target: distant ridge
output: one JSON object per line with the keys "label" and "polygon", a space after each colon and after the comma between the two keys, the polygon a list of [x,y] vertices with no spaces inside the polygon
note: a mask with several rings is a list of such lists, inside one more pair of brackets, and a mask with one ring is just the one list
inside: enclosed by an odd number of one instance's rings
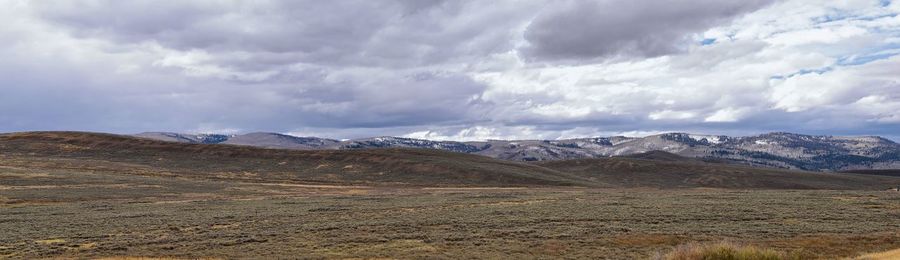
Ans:
{"label": "distant ridge", "polygon": [[580,177],[529,164],[501,160],[480,156],[436,150],[416,149],[308,150],[269,149],[246,146],[163,141],[110,134],[75,132],[29,132],[23,133],[0,134],[0,155],[16,160],[0,160],[3,163],[18,163],[23,167],[43,167],[73,169],[105,170],[123,174],[154,175],[260,182],[309,183],[344,185],[415,186],[439,187],[444,186],[603,186],[597,182],[589,182]]}
{"label": "distant ridge", "polygon": [[147,132],[134,135],[134,136],[144,138],[154,139],[164,141],[184,142],[189,143],[194,143],[215,144],[224,142],[235,136],[216,134],[184,134],[168,132]]}
{"label": "distant ridge", "polygon": [[740,165],[702,162],[698,160],[681,157],[686,160],[679,160],[677,155],[660,152],[651,152],[635,156],[580,159],[560,161],[548,161],[537,163],[541,166],[577,175],[595,181],[621,187],[688,188],[759,189],[848,189],[883,190],[900,185],[900,177],[834,173],[823,173],[755,167]]}
{"label": "distant ridge", "polygon": [[836,171],[878,169],[900,169],[900,145],[890,140],[875,136],[848,137],[819,135],[806,135],[782,132],[777,132],[745,137],[735,137],[720,135],[700,135],[684,133],[671,133],[641,137],[603,137],[556,140],[494,140],[470,142],[440,141],[395,137],[375,137],[341,141],[314,137],[298,137],[274,133],[253,133],[241,135],[196,135],[158,132],[137,134],[138,137],[177,142],[216,144],[230,144],[282,149],[313,150],[365,149],[382,148],[421,148],[482,155],[505,160],[520,161],[546,161],[633,155],[653,151],[663,151],[685,157],[710,161],[729,162],[763,167],[820,171]]}
{"label": "distant ridge", "polygon": [[273,149],[237,145],[171,142],[117,135],[79,132],[30,132],[22,133],[0,134],[0,165],[32,169],[79,170],[124,174],[209,179],[225,181],[308,184],[383,186],[452,187],[530,187],[573,186],[611,188],[661,188],[794,189],[845,189],[880,190],[900,185],[899,177],[858,174],[822,173],[764,168],[706,162],[665,152],[653,151],[629,157],[609,157],[524,163],[434,149],[418,149],[404,148],[305,150]]}
{"label": "distant ridge", "polygon": [[886,169],[884,170],[857,170],[843,171],[846,173],[862,174],[873,175],[887,176],[900,177],[900,169],[892,169],[888,170]]}
{"label": "distant ridge", "polygon": [[651,151],[640,153],[623,156],[622,157],[632,158],[639,159],[644,159],[662,161],[691,161],[692,159],[675,154],[663,151],[657,150],[653,150],[655,151]]}
{"label": "distant ridge", "polygon": [[307,149],[309,150],[330,147],[340,142],[336,140],[311,137],[297,137],[289,135],[268,133],[258,133],[260,132],[234,136],[223,142],[223,144],[244,145],[254,146],[268,148],[291,149]]}

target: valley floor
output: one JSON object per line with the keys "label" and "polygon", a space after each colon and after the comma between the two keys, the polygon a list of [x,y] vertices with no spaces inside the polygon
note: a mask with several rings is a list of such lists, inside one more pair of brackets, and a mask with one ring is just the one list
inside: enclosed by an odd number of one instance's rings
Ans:
{"label": "valley floor", "polygon": [[647,258],[689,241],[733,241],[790,251],[801,250],[810,257],[833,258],[900,248],[900,193],[884,191],[832,191],[677,189],[495,188],[375,188],[371,187],[244,183],[164,177],[117,175],[103,172],[54,170],[35,171],[16,167],[0,167],[0,254],[0,258],[83,258],[123,256],[242,258],[379,258],[600,258],[623,259]]}

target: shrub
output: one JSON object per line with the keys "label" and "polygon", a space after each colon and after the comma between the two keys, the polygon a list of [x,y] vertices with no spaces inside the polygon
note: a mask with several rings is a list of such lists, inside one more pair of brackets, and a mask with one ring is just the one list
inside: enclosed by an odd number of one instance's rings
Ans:
{"label": "shrub", "polygon": [[692,243],[678,246],[668,253],[657,257],[660,260],[776,260],[799,259],[806,259],[800,253],[787,253],[781,252],[771,249],[767,249],[746,245],[738,245],[727,242],[720,242],[712,244],[704,244]]}

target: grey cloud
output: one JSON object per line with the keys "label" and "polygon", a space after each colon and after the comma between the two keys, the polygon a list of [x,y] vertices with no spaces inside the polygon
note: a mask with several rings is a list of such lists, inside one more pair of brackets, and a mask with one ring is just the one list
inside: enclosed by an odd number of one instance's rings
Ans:
{"label": "grey cloud", "polygon": [[[73,1],[69,2],[35,2],[28,15],[37,14],[35,28],[50,29],[49,34],[64,32],[80,40],[48,42],[19,49],[14,43],[3,47],[0,52],[6,59],[0,63],[0,107],[1,131],[33,129],[80,130],[130,132],[154,130],[229,129],[272,131],[289,131],[300,128],[382,128],[423,125],[459,124],[481,120],[493,105],[480,97],[487,87],[462,73],[426,67],[397,68],[396,64],[417,64],[438,62],[473,51],[491,50],[480,45],[506,44],[505,32],[492,37],[481,25],[465,23],[472,3],[435,1],[429,4],[362,1],[285,1],[245,2]],[[179,55],[202,51],[204,58],[176,57],[181,63],[168,65],[158,62],[174,52]],[[15,36],[22,42],[34,42],[44,36],[40,31]],[[239,75],[260,72],[271,73],[264,77],[248,79]],[[144,42],[159,43],[166,50],[147,49]],[[405,49],[424,49],[424,53],[401,53]],[[490,22],[492,12],[475,14]],[[122,67],[135,66],[132,72],[117,73]],[[463,45],[471,37],[476,43]]]}
{"label": "grey cloud", "polygon": [[0,54],[5,59],[0,64],[0,131],[45,130],[81,130],[126,133],[157,130],[183,131],[229,129],[285,132],[304,127],[329,128],[386,127],[453,124],[477,121],[492,104],[479,98],[487,87],[459,73],[425,70],[400,71],[379,69],[352,73],[352,69],[339,70],[317,67],[301,70],[285,70],[269,80],[248,84],[219,78],[187,76],[170,70],[147,67],[135,72],[116,73],[117,67],[132,61],[127,56],[101,55],[85,52],[68,56],[79,43],[61,42],[43,49],[55,51],[39,55],[28,49],[2,48]]}
{"label": "grey cloud", "polygon": [[38,15],[69,29],[77,36],[106,39],[120,43],[156,42],[165,47],[183,51],[198,49],[221,55],[237,52],[250,55],[243,61],[257,63],[272,62],[271,55],[282,55],[292,57],[291,61],[322,64],[367,66],[412,66],[429,65],[464,56],[480,55],[511,50],[513,46],[509,41],[513,33],[510,29],[525,21],[526,13],[521,10],[534,4],[515,4],[498,1],[491,4],[502,8],[482,8],[481,3],[468,1],[379,1],[345,0],[341,1],[267,1],[255,2],[233,1],[143,1],[39,2],[34,9]]}
{"label": "grey cloud", "polygon": [[[491,104],[479,98],[485,87],[461,75],[424,72],[400,77],[388,76],[371,82],[355,77],[348,77],[342,82],[329,82],[302,74],[292,83],[262,84],[251,87],[214,80],[185,78],[168,81],[150,78],[118,80],[114,83],[102,83],[43,68],[30,67],[22,69],[0,68],[0,85],[4,86],[0,101],[0,109],[3,121],[0,131],[31,130],[85,130],[130,133],[157,129],[179,131],[192,130],[204,125],[208,128],[285,132],[304,127],[323,128],[370,128],[468,123],[479,120],[482,112],[490,109]],[[40,78],[38,74],[54,76],[48,79]],[[117,83],[128,84],[127,89],[122,89]]]}
{"label": "grey cloud", "polygon": [[35,8],[38,14],[62,26],[70,28],[76,36],[108,39],[120,43],[135,43],[154,41],[165,47],[180,50],[202,49],[213,52],[241,51],[246,52],[293,53],[307,59],[322,60],[342,59],[342,55],[359,50],[367,39],[392,18],[391,9],[399,9],[396,5],[388,6],[370,1],[263,1],[258,3],[235,1],[216,2],[176,1],[96,1],[92,2],[44,2]]}
{"label": "grey cloud", "polygon": [[298,114],[317,115],[314,119],[303,123],[310,126],[345,127],[382,127],[455,123],[477,120],[481,114],[491,108],[491,104],[480,98],[486,86],[473,81],[467,77],[450,73],[426,72],[408,74],[397,77],[393,76],[371,80],[350,76],[336,83],[329,83],[308,87],[298,86],[295,92],[281,94],[290,98],[288,103],[299,104]]}
{"label": "grey cloud", "polygon": [[637,57],[654,57],[674,53],[684,48],[688,36],[729,20],[738,15],[755,10],[774,0],[665,0],[661,1],[653,0],[620,1],[608,0],[571,0],[554,2],[532,22],[525,33],[525,38],[531,45],[524,51],[528,57],[543,60],[563,60],[567,59],[588,60],[600,57],[632,56]]}

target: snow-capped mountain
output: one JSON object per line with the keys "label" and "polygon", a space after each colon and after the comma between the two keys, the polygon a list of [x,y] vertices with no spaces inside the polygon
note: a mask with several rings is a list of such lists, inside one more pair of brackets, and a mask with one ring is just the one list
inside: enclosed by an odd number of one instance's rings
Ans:
{"label": "snow-capped mountain", "polygon": [[288,149],[350,149],[405,148],[437,149],[456,152],[477,154],[506,160],[531,161],[559,160],[628,155],[658,150],[695,158],[770,167],[825,171],[864,169],[900,169],[900,145],[890,140],[874,136],[853,137],[810,135],[777,132],[754,136],[736,137],[717,135],[701,135],[682,133],[670,133],[637,138],[620,136],[555,140],[493,140],[474,142],[437,141],[395,137],[377,137],[342,141],[312,137],[300,137],[271,133],[254,133],[242,135],[193,135],[170,133],[144,133],[136,136],[161,140],[198,143],[218,143]]}
{"label": "snow-capped mountain", "polygon": [[235,135],[209,134],[186,134],[167,132],[147,132],[133,135],[137,137],[168,141],[192,143],[215,144],[222,143],[233,137]]}
{"label": "snow-capped mountain", "polygon": [[328,148],[332,147],[338,143],[338,140],[313,137],[298,137],[289,135],[273,133],[264,133],[258,132],[256,133],[252,133],[240,135],[236,135],[223,142],[224,144],[241,145],[255,146],[267,148],[286,149],[295,149],[306,150]]}
{"label": "snow-capped mountain", "polygon": [[258,132],[239,135],[197,134],[184,134],[164,132],[148,132],[135,135],[133,136],[166,141],[171,141],[193,143],[242,145],[261,147],[266,148],[308,150],[317,149],[333,149],[340,141],[331,139],[312,137],[299,137],[283,134]]}
{"label": "snow-capped mountain", "polygon": [[465,153],[475,153],[484,150],[484,146],[480,145],[449,141],[435,141],[418,139],[395,137],[376,137],[372,138],[357,139],[341,142],[338,149],[354,149],[377,148],[424,148],[444,150]]}

